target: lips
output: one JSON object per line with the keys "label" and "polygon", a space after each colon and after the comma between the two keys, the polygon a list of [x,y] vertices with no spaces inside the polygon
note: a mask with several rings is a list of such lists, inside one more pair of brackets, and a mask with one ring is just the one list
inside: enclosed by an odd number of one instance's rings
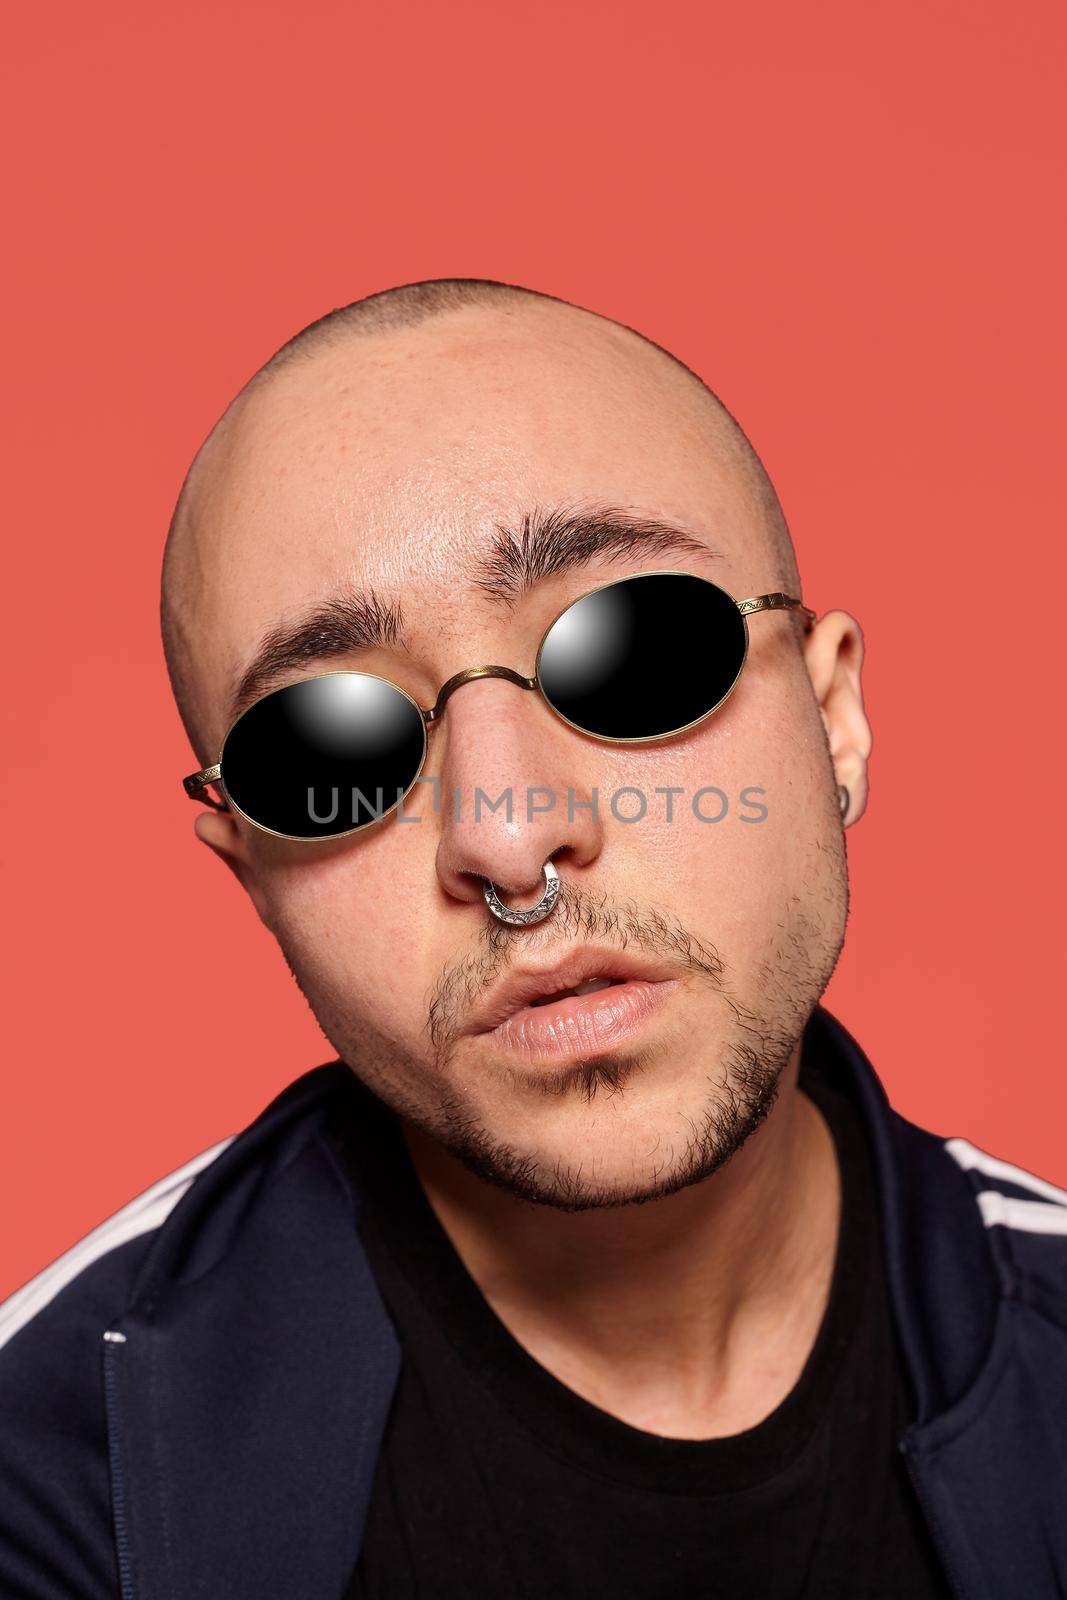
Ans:
{"label": "lips", "polygon": [[587,948],[573,952],[554,965],[511,972],[475,1014],[465,1033],[490,1038],[496,1045],[531,1058],[554,1058],[586,1056],[622,1045],[656,1011],[676,985],[676,969],[631,952]]}
{"label": "lips", "polygon": [[620,983],[623,979],[600,977],[586,980],[582,983],[571,988],[549,995],[535,999],[529,1002],[530,1006],[540,1007],[568,997],[580,997]]}

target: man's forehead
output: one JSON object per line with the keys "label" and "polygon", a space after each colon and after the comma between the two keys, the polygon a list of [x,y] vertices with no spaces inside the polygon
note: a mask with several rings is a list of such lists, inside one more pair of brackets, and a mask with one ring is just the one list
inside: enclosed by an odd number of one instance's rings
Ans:
{"label": "man's forehead", "polygon": [[207,572],[214,566],[222,587],[253,558],[284,583],[299,562],[312,581],[345,558],[390,572],[400,559],[447,563],[486,540],[494,526],[538,504],[599,501],[635,505],[689,522],[714,518],[738,498],[739,478],[694,384],[624,331],[579,313],[582,322],[537,313],[512,326],[500,315],[462,314],[387,337],[351,340],[273,378],[243,402],[220,460],[204,464],[215,480],[198,515]]}

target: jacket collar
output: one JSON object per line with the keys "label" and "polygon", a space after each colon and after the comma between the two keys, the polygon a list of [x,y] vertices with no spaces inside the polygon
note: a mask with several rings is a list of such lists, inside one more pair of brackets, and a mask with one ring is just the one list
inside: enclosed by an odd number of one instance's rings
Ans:
{"label": "jacket collar", "polygon": [[[400,1368],[401,1351],[355,1233],[359,1202],[323,1134],[329,1108],[352,1087],[349,1069],[339,1062],[313,1069],[288,1086],[200,1177],[169,1217],[143,1264],[126,1313],[112,1328],[126,1337],[104,1345],[105,1388],[123,1600],[224,1594],[232,1600],[341,1594],[355,1565],[380,1444]],[[810,1020],[803,1047],[818,1052],[820,1066],[859,1106],[870,1138],[882,1202],[890,1296],[915,1397],[917,1425],[933,1418],[969,1385],[989,1344],[999,1291],[995,1267],[967,1181],[934,1138],[895,1115],[867,1058],[840,1024],[820,1007]]]}
{"label": "jacket collar", "polygon": [[852,1099],[861,1112],[869,1138],[880,1195],[890,1301],[914,1400],[914,1424],[921,1427],[951,1405],[974,1380],[993,1338],[998,1303],[1007,1286],[966,1176],[945,1152],[943,1140],[914,1125],[891,1108],[882,1084],[860,1047],[839,1022],[820,1005],[805,1032],[804,1049],[816,1051],[821,1069]]}

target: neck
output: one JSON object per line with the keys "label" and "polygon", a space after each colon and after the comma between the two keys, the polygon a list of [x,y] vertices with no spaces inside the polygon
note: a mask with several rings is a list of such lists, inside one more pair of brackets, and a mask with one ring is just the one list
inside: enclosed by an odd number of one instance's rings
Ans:
{"label": "neck", "polygon": [[813,1102],[797,1088],[798,1046],[768,1117],[721,1170],[664,1199],[635,1206],[568,1214],[514,1198],[474,1177],[450,1153],[407,1123],[406,1144],[428,1199],[461,1259],[497,1316],[532,1356],[573,1391],[632,1426],[674,1438],[712,1438],[740,1432],[765,1418],[792,1389],[812,1348],[826,1305],[834,1263],[840,1203],[839,1179],[832,1138]]}

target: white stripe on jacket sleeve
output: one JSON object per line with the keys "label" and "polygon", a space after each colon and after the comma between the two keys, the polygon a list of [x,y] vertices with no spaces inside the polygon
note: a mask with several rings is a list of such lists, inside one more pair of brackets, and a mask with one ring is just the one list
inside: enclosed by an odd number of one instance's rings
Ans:
{"label": "white stripe on jacket sleeve", "polygon": [[232,1135],[218,1142],[159,1180],[97,1226],[0,1304],[0,1348],[9,1340],[85,1269],[112,1250],[161,1225],[191,1185],[197,1175],[214,1161],[232,1141]]}
{"label": "white stripe on jacket sleeve", "polygon": [[975,1195],[986,1227],[1002,1225],[1024,1232],[1067,1235],[1067,1191],[1017,1166],[992,1156],[965,1139],[953,1138],[945,1141],[945,1149],[964,1171],[974,1170],[985,1178],[1023,1188],[1042,1198],[1033,1200],[1005,1194],[996,1189],[983,1189]]}

